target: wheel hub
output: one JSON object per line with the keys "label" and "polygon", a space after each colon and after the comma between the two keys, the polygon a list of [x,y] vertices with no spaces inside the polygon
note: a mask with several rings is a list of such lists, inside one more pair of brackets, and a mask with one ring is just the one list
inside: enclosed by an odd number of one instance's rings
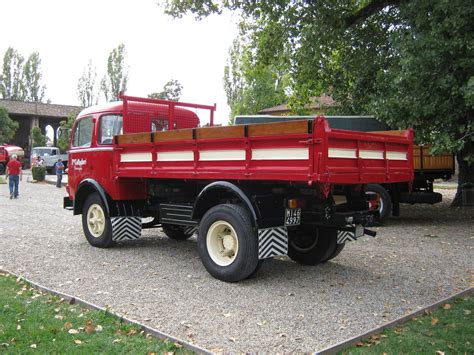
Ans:
{"label": "wheel hub", "polygon": [[227,221],[215,221],[208,230],[206,241],[209,255],[214,262],[220,266],[229,266],[235,259],[238,252],[238,240],[237,235],[233,227]]}
{"label": "wheel hub", "polygon": [[88,228],[92,236],[96,238],[101,237],[104,231],[105,227],[105,216],[103,210],[100,205],[96,204],[92,204],[89,208],[87,215],[87,222]]}

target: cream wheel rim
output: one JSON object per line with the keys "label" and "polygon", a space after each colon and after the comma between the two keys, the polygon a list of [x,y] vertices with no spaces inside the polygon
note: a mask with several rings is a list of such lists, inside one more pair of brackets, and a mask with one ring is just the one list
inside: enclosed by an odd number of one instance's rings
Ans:
{"label": "cream wheel rim", "polygon": [[237,235],[232,225],[225,221],[220,220],[213,223],[209,228],[207,233],[206,244],[209,255],[216,264],[220,266],[227,266],[233,263],[238,253],[239,245]]}
{"label": "cream wheel rim", "polygon": [[87,214],[87,223],[89,231],[93,237],[97,238],[101,237],[104,231],[106,223],[105,220],[105,216],[102,207],[98,204],[92,204],[89,208]]}

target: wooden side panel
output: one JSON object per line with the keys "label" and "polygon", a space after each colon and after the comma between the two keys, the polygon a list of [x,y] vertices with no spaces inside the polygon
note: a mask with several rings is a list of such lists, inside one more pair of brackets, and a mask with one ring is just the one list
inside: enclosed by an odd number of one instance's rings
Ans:
{"label": "wooden side panel", "polygon": [[392,130],[388,131],[373,131],[369,133],[382,134],[386,134],[398,136],[405,136],[407,131],[405,130]]}
{"label": "wooden side panel", "polygon": [[166,131],[154,132],[153,135],[153,142],[175,141],[184,140],[189,140],[193,139],[193,129],[183,129],[181,130],[176,130]]}
{"label": "wooden side panel", "polygon": [[140,133],[128,134],[120,135],[116,136],[116,140],[117,144],[135,144],[150,143],[151,141],[151,135],[148,131],[144,133]]}
{"label": "wooden side panel", "polygon": [[414,149],[414,170],[422,170],[426,171],[431,170],[449,170],[454,169],[454,158],[452,154],[447,153],[440,155],[431,155],[429,151],[429,146],[425,146],[421,147],[415,144]]}
{"label": "wooden side panel", "polygon": [[307,134],[309,125],[307,120],[303,120],[299,121],[293,121],[273,123],[259,124],[254,124],[248,125],[248,137],[262,136],[273,135],[298,134]]}
{"label": "wooden side panel", "polygon": [[239,125],[237,126],[230,126],[214,127],[210,127],[200,128],[196,129],[196,139],[204,139],[227,138],[239,138],[244,137],[245,133],[245,125]]}
{"label": "wooden side panel", "polygon": [[453,157],[451,154],[435,155],[429,155],[429,147],[425,146],[423,148],[423,170],[448,170],[453,168]]}

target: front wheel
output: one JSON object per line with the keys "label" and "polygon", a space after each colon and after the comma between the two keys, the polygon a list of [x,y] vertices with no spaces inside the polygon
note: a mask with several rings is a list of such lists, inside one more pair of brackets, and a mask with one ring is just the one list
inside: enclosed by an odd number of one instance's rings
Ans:
{"label": "front wheel", "polygon": [[257,268],[258,264],[258,242],[257,233],[249,213],[246,209],[238,205],[230,204],[222,204],[214,207],[207,211],[200,222],[198,238],[198,248],[201,259],[206,269],[211,275],[220,280],[228,282],[236,282],[244,279],[252,275]]}
{"label": "front wheel", "polygon": [[103,248],[111,247],[112,241],[112,229],[111,222],[105,211],[104,204],[97,193],[93,193],[87,197],[83,206],[82,217],[83,230],[87,240],[93,246]]}

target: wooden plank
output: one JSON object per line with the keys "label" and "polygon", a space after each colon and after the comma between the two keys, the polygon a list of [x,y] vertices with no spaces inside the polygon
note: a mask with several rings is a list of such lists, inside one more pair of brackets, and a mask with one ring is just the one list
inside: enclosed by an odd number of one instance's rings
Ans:
{"label": "wooden plank", "polygon": [[244,137],[245,133],[245,125],[239,125],[237,126],[232,126],[212,127],[208,127],[200,128],[196,129],[196,138],[199,139],[227,138],[239,138]]}
{"label": "wooden plank", "polygon": [[159,142],[179,140],[189,140],[193,139],[193,129],[180,129],[178,130],[162,131],[153,133],[153,142]]}
{"label": "wooden plank", "polygon": [[150,143],[151,141],[151,135],[148,131],[144,133],[137,133],[120,135],[116,136],[117,138],[117,144],[133,144]]}
{"label": "wooden plank", "polygon": [[406,136],[406,130],[391,130],[389,131],[370,131],[370,133],[382,134],[400,136]]}
{"label": "wooden plank", "polygon": [[273,135],[296,134],[308,134],[308,120],[302,120],[300,121],[293,121],[273,123],[257,124],[252,124],[248,125],[248,137],[260,136]]}

